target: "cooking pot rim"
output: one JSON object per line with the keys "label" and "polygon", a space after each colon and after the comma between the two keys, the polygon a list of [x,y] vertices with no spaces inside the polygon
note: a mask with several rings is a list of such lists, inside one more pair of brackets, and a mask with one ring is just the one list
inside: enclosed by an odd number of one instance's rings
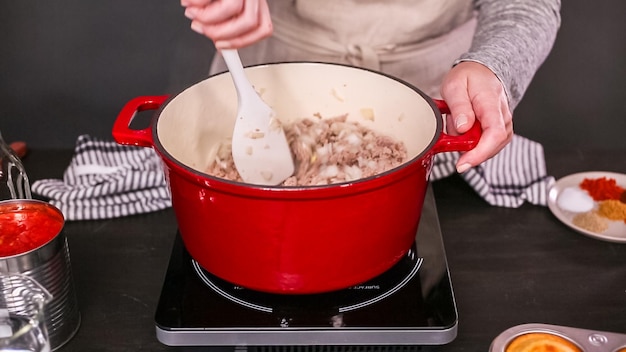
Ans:
{"label": "cooking pot rim", "polygon": [[[163,159],[172,163],[180,169],[184,170],[186,175],[192,175],[195,180],[199,178],[207,179],[214,186],[221,184],[227,187],[240,187],[250,190],[255,190],[289,192],[318,192],[326,190],[336,190],[342,188],[359,188],[358,186],[366,187],[375,181],[403,172],[410,172],[410,167],[431,153],[433,147],[437,142],[443,130],[443,118],[441,112],[432,98],[412,84],[392,75],[363,67],[352,66],[347,64],[316,61],[281,61],[277,62],[257,64],[246,66],[246,69],[255,67],[287,65],[309,65],[338,66],[372,73],[399,82],[418,94],[430,107],[436,119],[436,128],[432,138],[426,147],[416,156],[389,170],[370,176],[351,181],[340,182],[326,185],[312,185],[306,186],[258,185],[221,178],[202,172],[183,163],[170,154],[163,145],[158,135],[157,125],[162,112],[169,103],[191,86],[170,96],[154,113],[151,124],[153,144],[157,151]],[[212,74],[208,79],[229,73],[228,71]]]}

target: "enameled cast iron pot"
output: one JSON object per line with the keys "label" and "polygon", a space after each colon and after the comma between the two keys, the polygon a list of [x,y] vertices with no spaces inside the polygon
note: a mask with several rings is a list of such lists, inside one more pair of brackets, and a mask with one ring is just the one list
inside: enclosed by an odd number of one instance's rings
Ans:
{"label": "enameled cast iron pot", "polygon": [[[242,287],[273,293],[304,294],[324,292],[348,287],[371,279],[393,266],[409,249],[414,241],[434,155],[446,151],[465,151],[474,147],[481,135],[478,124],[469,132],[459,137],[443,134],[442,101],[434,101],[419,90],[397,79],[375,72],[341,65],[303,62],[263,65],[246,68],[247,75],[264,100],[273,107],[285,125],[290,120],[321,114],[325,118],[348,113],[349,118],[403,141],[408,149],[409,161],[394,169],[377,176],[329,186],[294,187],[266,187],[229,181],[210,176],[204,172],[216,154],[217,145],[230,139],[237,109],[237,96],[229,73],[216,75],[194,85],[175,96],[146,96],[133,99],[124,106],[112,129],[117,143],[154,148],[163,161],[181,237],[191,256],[208,272]],[[149,128],[132,130],[129,126],[138,111],[157,109]]]}

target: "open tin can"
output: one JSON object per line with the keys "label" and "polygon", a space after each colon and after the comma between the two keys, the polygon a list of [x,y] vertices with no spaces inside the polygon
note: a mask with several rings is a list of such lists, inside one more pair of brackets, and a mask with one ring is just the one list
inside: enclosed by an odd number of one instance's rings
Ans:
{"label": "open tin can", "polygon": [[626,352],[626,334],[608,332],[554,325],[534,323],[536,324],[526,324],[515,326],[504,331],[494,339],[490,348],[490,352],[514,352],[537,351],[572,352],[594,351],[613,352]]}
{"label": "open tin can", "polygon": [[43,287],[52,296],[46,303],[43,310],[43,317],[47,330],[52,351],[58,349],[71,339],[77,331],[80,324],[80,317],[71,270],[69,250],[66,238],[62,230],[64,223],[64,218],[60,210],[48,203],[42,201],[29,199],[13,199],[0,202],[0,266],[0,275],[5,276],[21,275],[31,278]]}

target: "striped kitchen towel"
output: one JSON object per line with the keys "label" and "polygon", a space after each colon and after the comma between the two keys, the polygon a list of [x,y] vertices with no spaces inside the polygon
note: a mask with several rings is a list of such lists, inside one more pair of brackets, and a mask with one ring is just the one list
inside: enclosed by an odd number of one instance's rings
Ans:
{"label": "striped kitchen towel", "polygon": [[[527,202],[532,204],[546,206],[549,187],[555,182],[554,177],[547,175],[543,146],[539,143],[518,135],[514,135],[511,142],[501,151],[497,155],[478,166],[470,169],[461,175],[476,192],[488,203],[495,206],[516,208]],[[460,155],[458,152],[437,154],[436,156],[431,174],[431,181],[446,177],[456,172],[455,165]]]}
{"label": "striped kitchen towel", "polygon": [[152,148],[140,148],[120,145],[113,141],[100,140],[86,135],[78,136],[73,157],[61,180],[57,179],[48,179],[38,180],[32,184],[32,192],[50,199],[50,203],[59,208],[67,220],[89,220],[114,218],[160,210],[171,206],[169,190],[165,180],[160,158]]}

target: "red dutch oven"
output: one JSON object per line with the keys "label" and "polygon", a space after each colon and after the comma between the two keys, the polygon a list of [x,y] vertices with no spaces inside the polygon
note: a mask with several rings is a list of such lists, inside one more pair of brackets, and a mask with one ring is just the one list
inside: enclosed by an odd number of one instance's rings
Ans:
{"label": "red dutch oven", "polygon": [[[219,144],[229,141],[236,115],[237,95],[228,72],[213,76],[188,88],[176,96],[146,96],[133,99],[124,106],[113,126],[113,136],[119,144],[154,148],[163,162],[181,237],[190,255],[207,271],[236,285],[265,292],[285,294],[310,294],[342,289],[364,282],[386,271],[404,256],[414,241],[434,155],[441,152],[469,150],[476,145],[481,133],[478,124],[461,137],[444,134],[442,113],[446,112],[445,103],[431,99],[418,89],[393,77],[363,69],[334,64],[300,62],[263,65],[245,68],[248,77],[264,100],[273,107],[284,124],[294,119],[313,116],[332,117],[348,113],[348,117],[382,133],[403,141],[409,153],[408,161],[396,168],[372,177],[334,185],[301,187],[259,186],[225,180],[208,175],[205,171],[215,157]],[[138,111],[157,110],[148,128],[131,130],[130,125]]]}

